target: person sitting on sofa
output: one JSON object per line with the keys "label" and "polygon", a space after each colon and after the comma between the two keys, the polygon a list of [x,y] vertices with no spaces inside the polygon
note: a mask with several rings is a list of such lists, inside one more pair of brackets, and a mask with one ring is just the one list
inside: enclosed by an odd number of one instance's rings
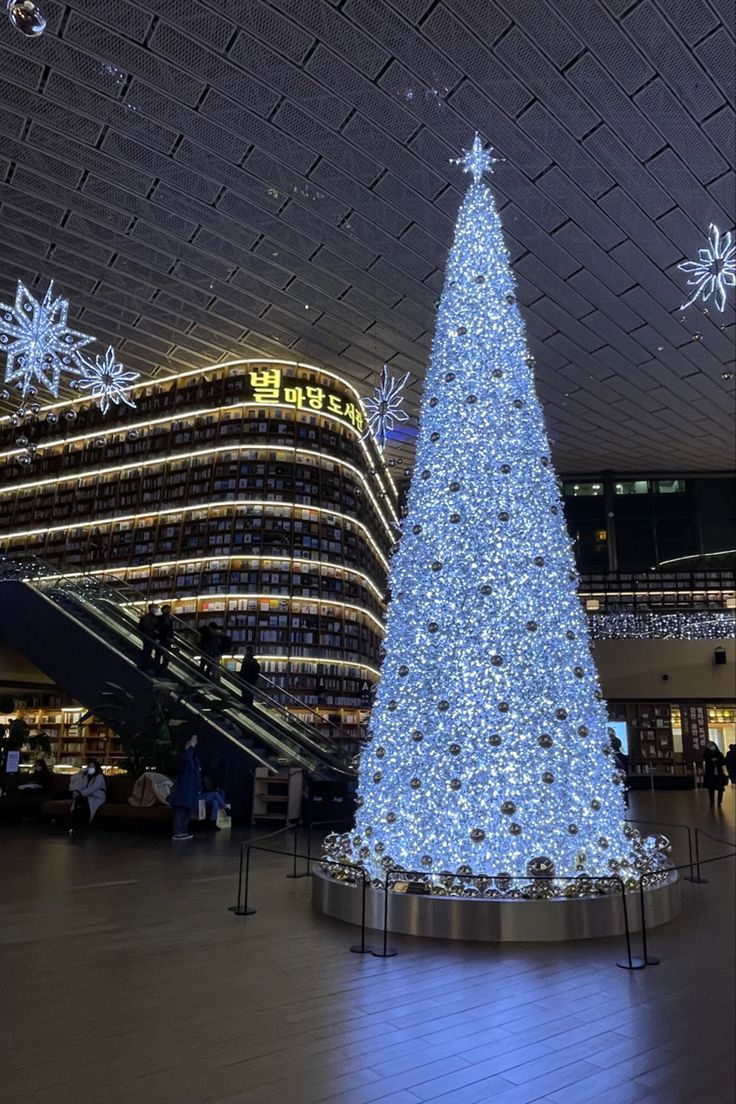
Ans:
{"label": "person sitting on sofa", "polygon": [[93,760],[70,779],[69,788],[73,795],[72,802],[72,826],[68,832],[72,836],[80,830],[88,828],[97,811],[106,802],[106,782],[99,761]]}
{"label": "person sitting on sofa", "polygon": [[207,811],[207,826],[211,829],[216,830],[220,830],[217,823],[219,811],[228,808],[226,800],[223,791],[215,786],[211,778],[207,776],[204,778],[203,789],[199,800],[204,801]]}
{"label": "person sitting on sofa", "polygon": [[25,779],[18,787],[19,792],[23,792],[27,791],[31,792],[36,791],[43,793],[51,792],[53,785],[53,779],[54,773],[49,767],[43,757],[39,757],[35,762],[32,774],[24,777]]}

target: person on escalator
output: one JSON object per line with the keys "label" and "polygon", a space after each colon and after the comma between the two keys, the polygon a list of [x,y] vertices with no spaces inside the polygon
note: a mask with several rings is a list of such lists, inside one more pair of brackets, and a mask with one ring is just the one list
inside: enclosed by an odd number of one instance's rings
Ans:
{"label": "person on escalator", "polygon": [[161,609],[161,614],[156,620],[156,642],[155,657],[157,670],[165,671],[168,666],[170,658],[169,653],[174,644],[175,623],[171,613],[171,604],[164,604]]}
{"label": "person on escalator", "polygon": [[223,638],[216,621],[211,621],[204,625],[200,632],[200,645],[201,649],[200,668],[204,676],[215,680],[219,679],[219,667],[222,650]]}
{"label": "person on escalator", "polygon": [[146,611],[139,619],[138,626],[142,641],[140,667],[145,671],[151,671],[155,666],[154,653],[157,636],[158,618],[155,611],[155,605],[151,603],[147,607]]}
{"label": "person on escalator", "polygon": [[247,645],[245,649],[245,654],[240,669],[240,674],[243,684],[241,692],[243,701],[247,707],[252,708],[254,703],[254,689],[257,685],[261,671],[260,665],[254,655],[254,649],[252,645]]}

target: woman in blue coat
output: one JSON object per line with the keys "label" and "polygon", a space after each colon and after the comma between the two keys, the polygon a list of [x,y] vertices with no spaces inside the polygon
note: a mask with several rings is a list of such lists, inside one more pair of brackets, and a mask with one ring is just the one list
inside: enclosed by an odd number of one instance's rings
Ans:
{"label": "woman in blue coat", "polygon": [[202,779],[200,763],[195,751],[197,743],[196,733],[187,740],[181,758],[181,769],[170,795],[169,801],[173,809],[173,840],[188,840],[194,838],[188,830],[189,819],[197,814],[200,794],[202,790]]}

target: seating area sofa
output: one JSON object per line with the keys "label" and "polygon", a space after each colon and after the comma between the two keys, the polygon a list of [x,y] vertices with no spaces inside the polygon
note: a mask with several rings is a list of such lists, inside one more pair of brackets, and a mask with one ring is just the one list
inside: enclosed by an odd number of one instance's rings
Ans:
{"label": "seating area sofa", "polygon": [[[96,822],[111,821],[170,826],[172,818],[172,810],[170,806],[161,804],[145,807],[136,807],[129,804],[128,799],[131,795],[135,779],[127,775],[106,775],[107,799],[97,812],[95,818]],[[45,819],[58,819],[70,816],[71,802],[71,795],[69,791],[69,776],[55,775],[53,781],[53,792],[46,795],[41,802],[40,815]]]}

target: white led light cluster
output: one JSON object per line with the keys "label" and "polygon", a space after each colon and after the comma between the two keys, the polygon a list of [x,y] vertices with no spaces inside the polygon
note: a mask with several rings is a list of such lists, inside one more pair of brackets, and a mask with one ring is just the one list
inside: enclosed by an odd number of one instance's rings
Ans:
{"label": "white led light cluster", "polygon": [[391,565],[385,658],[371,723],[371,741],[361,755],[359,805],[353,832],[330,838],[329,854],[360,864],[378,881],[389,868],[430,872],[438,887],[451,883],[462,892],[478,892],[467,876],[480,873],[506,882],[505,875],[604,875],[658,869],[664,861],[657,844],[624,825],[621,777],[611,756],[606,710],[589,647],[586,617],[579,600],[573,552],[567,531],[499,218],[482,178],[493,160],[477,139],[461,161],[474,178],[458,215],[423,398],[416,458],[401,541]]}

